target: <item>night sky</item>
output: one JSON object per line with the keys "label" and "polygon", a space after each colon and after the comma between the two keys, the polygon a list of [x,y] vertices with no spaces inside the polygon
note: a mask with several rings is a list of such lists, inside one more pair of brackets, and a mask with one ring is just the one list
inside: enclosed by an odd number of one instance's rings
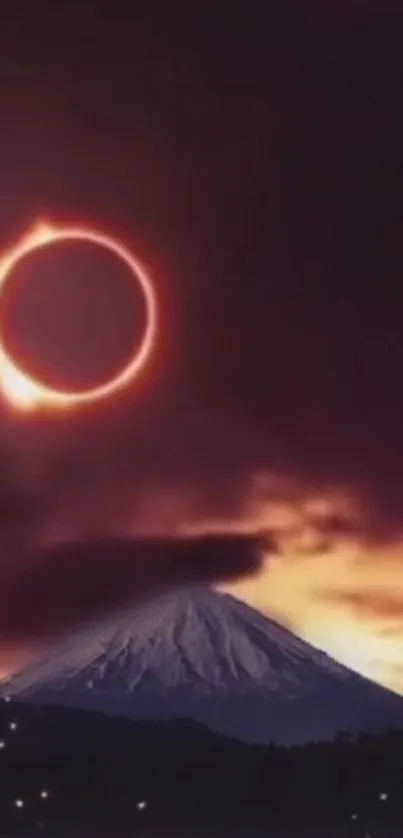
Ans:
{"label": "night sky", "polygon": [[[394,1],[283,3],[181,3],[174,12],[169,3],[58,3],[4,16],[0,34],[2,128],[0,238],[6,251],[37,219],[86,224],[120,238],[148,268],[158,294],[162,323],[153,358],[138,384],[108,403],[64,416],[17,415],[5,402],[1,408],[3,598],[12,578],[32,569],[45,544],[71,539],[144,534],[171,535],[208,529],[270,532],[273,562],[242,591],[247,599],[337,655],[403,692],[403,538],[402,263],[402,73],[403,13]],[[108,365],[124,351],[128,323],[126,299],[100,294],[92,287],[100,330],[111,349]],[[71,357],[63,344],[65,375],[77,382],[90,360],[91,351],[77,339]],[[70,297],[64,287],[63,307],[70,319],[83,299],[73,282]],[[4,627],[4,667],[11,665],[10,632]],[[56,357],[63,335],[53,330]],[[83,580],[94,574],[83,562]]]}

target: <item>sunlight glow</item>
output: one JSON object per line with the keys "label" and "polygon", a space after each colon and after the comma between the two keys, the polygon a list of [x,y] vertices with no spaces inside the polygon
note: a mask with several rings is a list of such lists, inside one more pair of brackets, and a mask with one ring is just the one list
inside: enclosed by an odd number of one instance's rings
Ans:
{"label": "sunlight glow", "polygon": [[29,370],[23,370],[16,365],[0,341],[0,385],[6,398],[12,406],[21,411],[31,411],[40,407],[64,409],[96,401],[107,397],[128,386],[144,367],[149,359],[156,338],[157,324],[157,302],[153,285],[147,272],[131,252],[113,238],[83,227],[60,227],[42,222],[36,225],[12,248],[0,258],[0,287],[11,280],[13,270],[22,258],[43,247],[52,245],[65,241],[86,241],[104,248],[112,252],[126,264],[141,287],[145,300],[147,312],[147,323],[140,348],[116,377],[102,385],[82,392],[70,393],[50,388],[29,374]]}

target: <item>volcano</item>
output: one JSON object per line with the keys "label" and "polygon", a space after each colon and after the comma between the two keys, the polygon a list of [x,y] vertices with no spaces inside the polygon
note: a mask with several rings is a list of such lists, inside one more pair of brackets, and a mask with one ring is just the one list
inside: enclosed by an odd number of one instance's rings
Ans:
{"label": "volcano", "polygon": [[378,732],[391,728],[403,728],[403,699],[337,663],[322,652],[310,646],[281,626],[228,595],[198,589],[165,595],[132,611],[121,614],[112,621],[94,626],[66,641],[50,655],[23,670],[2,685],[1,694],[24,703],[73,707],[115,716],[156,721],[192,720],[228,736],[249,742],[293,744],[332,739],[340,732]]}

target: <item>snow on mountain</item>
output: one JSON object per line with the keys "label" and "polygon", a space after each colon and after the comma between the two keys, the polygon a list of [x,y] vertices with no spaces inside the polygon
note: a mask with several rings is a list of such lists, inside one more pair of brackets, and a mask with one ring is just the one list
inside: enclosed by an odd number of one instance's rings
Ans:
{"label": "snow on mountain", "polygon": [[101,711],[113,715],[160,720],[186,718],[195,720],[226,734],[250,741],[302,742],[312,739],[328,739],[344,728],[351,731],[384,729],[390,726],[403,727],[403,700],[333,661],[324,653],[313,648],[278,625],[230,596],[197,589],[166,595],[131,612],[122,614],[112,622],[95,626],[65,643],[50,657],[25,669],[2,686],[1,693],[30,703],[57,704]]}

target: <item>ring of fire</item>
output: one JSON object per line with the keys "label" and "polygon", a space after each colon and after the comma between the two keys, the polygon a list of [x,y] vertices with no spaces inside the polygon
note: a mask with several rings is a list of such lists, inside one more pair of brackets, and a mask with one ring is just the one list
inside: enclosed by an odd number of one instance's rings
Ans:
{"label": "ring of fire", "polygon": [[97,401],[105,398],[127,387],[137,376],[148,361],[155,341],[157,326],[157,307],[155,291],[147,272],[129,250],[111,236],[105,235],[85,227],[58,227],[45,223],[37,225],[12,248],[0,258],[0,297],[6,281],[11,281],[13,270],[21,259],[43,247],[65,241],[84,241],[100,246],[113,253],[127,265],[135,279],[140,285],[144,298],[146,310],[146,324],[140,347],[123,368],[115,377],[94,388],[79,392],[67,392],[49,387],[19,367],[5,349],[0,334],[0,384],[6,397],[15,407],[26,410],[42,407],[68,408]]}

